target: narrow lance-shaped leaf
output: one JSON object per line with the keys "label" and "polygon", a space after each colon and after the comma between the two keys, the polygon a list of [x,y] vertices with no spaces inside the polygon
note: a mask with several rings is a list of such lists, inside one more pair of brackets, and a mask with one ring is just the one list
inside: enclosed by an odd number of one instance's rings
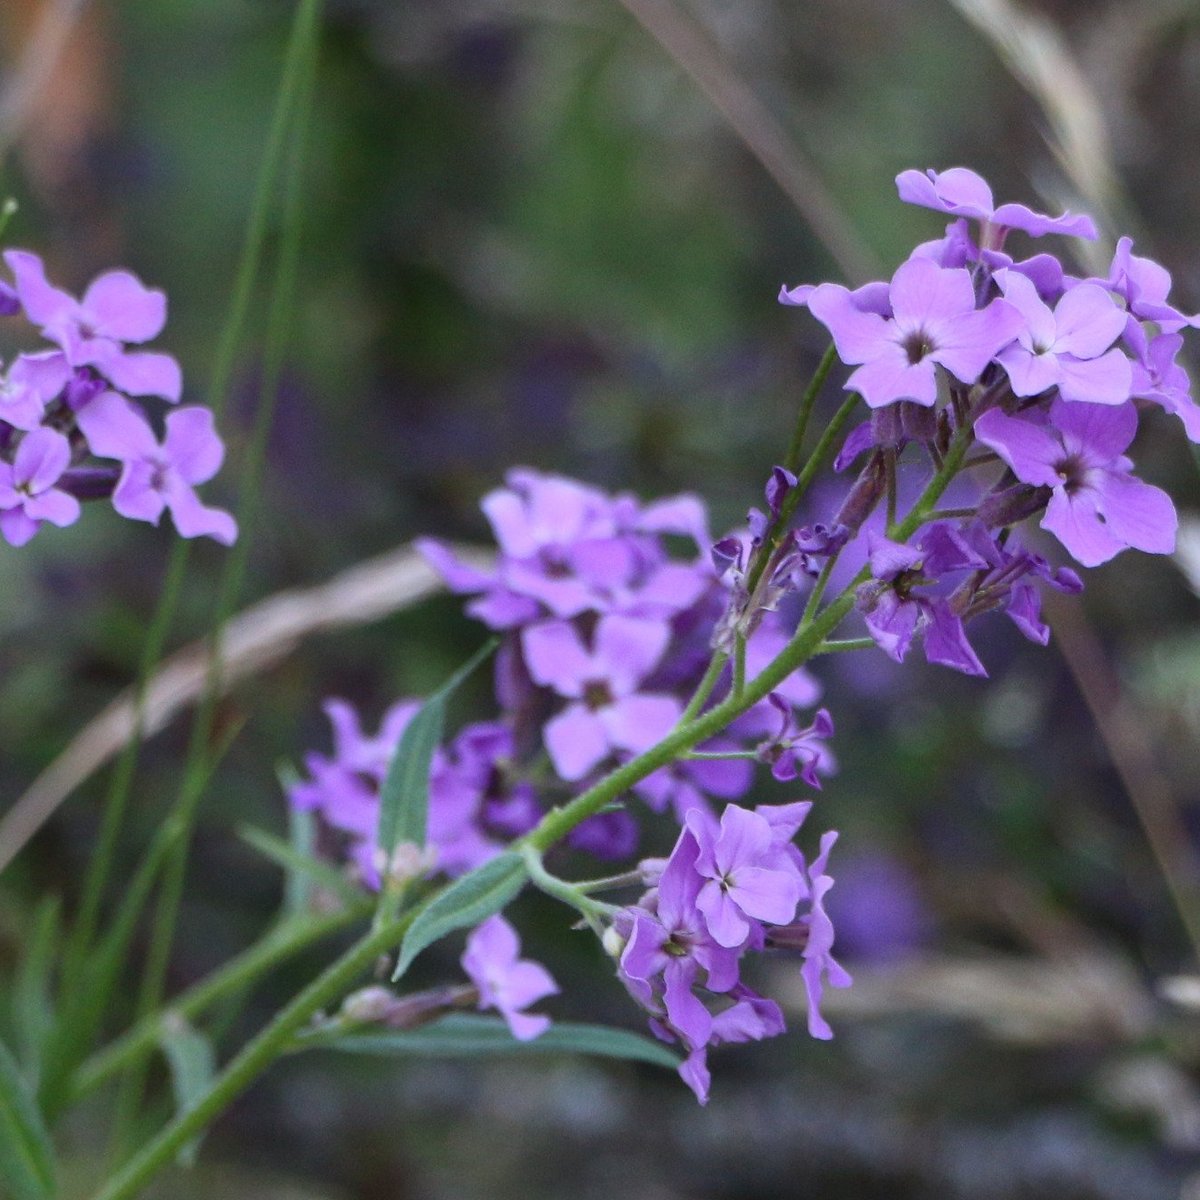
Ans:
{"label": "narrow lance-shaped leaf", "polygon": [[43,1120],[26,1082],[7,1048],[0,1042],[0,1180],[7,1189],[3,1194],[13,1200],[49,1200],[56,1195],[53,1148]]}
{"label": "narrow lance-shaped leaf", "polygon": [[284,868],[292,876],[301,874],[349,903],[360,901],[364,892],[357,887],[338,869],[326,863],[298,852],[293,845],[262,830],[248,826],[237,830],[240,839],[266,857]]}
{"label": "narrow lance-shaped leaf", "polygon": [[474,926],[501,909],[519,893],[527,878],[527,871],[523,858],[510,850],[493,859],[451,884],[417,913],[403,940],[393,981],[400,978],[420,951],[454,930]]}
{"label": "narrow lance-shaped leaf", "polygon": [[[303,860],[312,861],[316,842],[316,821],[313,812],[288,804],[288,830],[291,849]],[[289,869],[285,877],[284,915],[304,914],[310,910],[314,883],[310,872]],[[278,773],[281,784],[287,793],[299,778],[291,765],[280,767]]]}
{"label": "narrow lance-shaped leaf", "polygon": [[12,990],[13,1024],[16,1037],[15,1047],[21,1066],[32,1086],[36,1087],[40,1078],[41,1061],[46,1042],[54,1024],[54,1006],[51,990],[51,974],[61,929],[60,908],[58,898],[47,898],[39,907],[33,923],[33,932],[15,977]]}
{"label": "narrow lance-shaped leaf", "polygon": [[400,842],[423,847],[425,842],[429,793],[429,778],[433,755],[443,735],[446,706],[449,696],[495,649],[498,640],[492,639],[441,687],[429,697],[407,725],[391,761],[381,791],[377,841],[386,861]]}
{"label": "narrow lance-shaped leaf", "polygon": [[462,1057],[559,1053],[579,1053],[646,1062],[673,1069],[679,1066],[679,1056],[662,1043],[629,1031],[590,1024],[556,1023],[536,1038],[528,1041],[517,1041],[502,1019],[469,1014],[447,1015],[434,1024],[415,1029],[349,1034],[335,1041],[321,1043],[320,1048],[360,1054]]}
{"label": "narrow lance-shaped leaf", "polygon": [[[210,1042],[177,1013],[167,1014],[161,1039],[161,1045],[169,1065],[173,1091],[179,1116],[189,1111],[209,1089],[215,1074],[215,1056]],[[180,1165],[190,1167],[194,1162],[202,1138],[197,1137],[182,1147],[176,1157]]]}

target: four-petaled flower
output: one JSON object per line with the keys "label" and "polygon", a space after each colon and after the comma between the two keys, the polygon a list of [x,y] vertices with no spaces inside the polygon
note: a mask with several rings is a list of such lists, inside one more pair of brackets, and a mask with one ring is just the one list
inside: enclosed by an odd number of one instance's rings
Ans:
{"label": "four-petaled flower", "polygon": [[540,1014],[527,1014],[524,1010],[541,999],[559,993],[559,988],[545,967],[531,960],[519,959],[520,942],[513,927],[500,915],[493,915],[482,923],[469,935],[460,964],[479,992],[478,1008],[482,1009],[495,1008],[501,1015],[518,1041],[529,1041],[544,1033],[551,1023],[550,1017]]}
{"label": "four-petaled flower", "polygon": [[81,514],[78,500],[55,486],[70,463],[70,449],[66,436],[43,426],[24,435],[11,464],[0,460],[0,533],[14,546],[24,545],[34,536],[44,520],[60,527],[72,524]]}
{"label": "four-petaled flower", "polygon": [[228,546],[238,537],[234,518],[225,511],[202,505],[193,488],[215,476],[225,455],[222,442],[214,430],[211,410],[199,407],[181,408],[167,415],[165,438],[160,445],[145,417],[126,398],[110,390],[88,403],[77,415],[78,423],[95,455],[120,460],[123,470],[112,499],[115,509],[124,516],[157,524],[165,508],[170,510],[178,533],[185,537],[209,536]]}

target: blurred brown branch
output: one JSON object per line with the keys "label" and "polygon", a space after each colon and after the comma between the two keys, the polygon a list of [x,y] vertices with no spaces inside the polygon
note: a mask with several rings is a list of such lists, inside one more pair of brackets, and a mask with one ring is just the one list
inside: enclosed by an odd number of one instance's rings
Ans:
{"label": "blurred brown branch", "polygon": [[[407,545],[350,568],[323,585],[278,593],[234,616],[222,633],[220,685],[223,692],[285,658],[302,641],[312,635],[371,622],[409,607],[443,590],[441,579],[414,548]],[[133,690],[129,688],[88,724],[35,780],[0,820],[0,872],[70,793],[115,756],[137,729]],[[189,645],[164,661],[147,684],[141,731],[144,739],[162,730],[178,712],[204,694],[212,657],[208,640]],[[470,562],[486,562],[487,553],[478,549],[460,548],[459,554]]]}

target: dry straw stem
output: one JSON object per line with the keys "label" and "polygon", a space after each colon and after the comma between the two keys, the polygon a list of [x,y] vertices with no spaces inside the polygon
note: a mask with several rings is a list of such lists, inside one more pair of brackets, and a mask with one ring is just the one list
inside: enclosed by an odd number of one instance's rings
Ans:
{"label": "dry straw stem", "polygon": [[738,72],[705,30],[672,0],[620,0],[623,5],[661,45],[666,52],[694,80],[752,154],[786,194],[845,275],[857,285],[877,276],[881,267],[815,171],[804,159],[790,136]]}
{"label": "dry straw stem", "polygon": [[[366,624],[411,607],[444,589],[440,577],[410,544],[355,565],[322,585],[278,593],[231,618],[222,635],[220,685],[223,692],[279,662],[311,635]],[[137,727],[133,689],[126,690],[90,722],[52,762],[0,820],[0,872],[72,791],[112,759],[134,734]],[[141,734],[146,739],[164,728],[182,709],[199,699],[207,685],[211,661],[210,643],[206,640],[189,645],[164,661],[147,684]],[[487,551],[461,546],[457,552],[465,561],[484,566],[492,560]]]}
{"label": "dry straw stem", "polygon": [[[1070,49],[1060,30],[1050,20],[1019,9],[1007,0],[949,0],[959,13],[990,41],[1009,72],[1039,105],[1048,120],[1047,142],[1082,199],[1107,228],[1128,227],[1132,206],[1126,197],[1113,163],[1112,147],[1100,97]],[[1102,245],[1081,243],[1079,247],[1090,269],[1102,275],[1108,268],[1108,252]]]}

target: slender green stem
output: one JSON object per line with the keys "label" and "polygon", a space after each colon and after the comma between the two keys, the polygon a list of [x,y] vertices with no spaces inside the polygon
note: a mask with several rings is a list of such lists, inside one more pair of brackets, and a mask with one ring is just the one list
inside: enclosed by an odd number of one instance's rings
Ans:
{"label": "slender green stem", "polygon": [[217,1002],[254,982],[279,963],[297,954],[316,942],[370,915],[374,905],[373,898],[364,896],[361,903],[331,913],[309,918],[294,918],[275,928],[257,943],[226,963],[211,975],[172,1000],[168,1009],[148,1015],[122,1036],[87,1059],[77,1070],[70,1084],[70,1100],[78,1100],[137,1060],[152,1052],[157,1046],[166,1012],[174,1013],[192,1021]]}
{"label": "slender green stem", "polygon": [[689,751],[681,755],[682,759],[689,761],[721,761],[741,759],[754,760],[756,756],[753,751],[703,752],[699,751]]}
{"label": "slender green stem", "polygon": [[739,631],[735,637],[735,643],[733,667],[732,694],[739,697],[745,689],[746,677],[746,663],[747,641],[745,634]]}
{"label": "slender green stem", "polygon": [[680,718],[680,725],[686,724],[698,714],[711,694],[724,668],[728,655],[722,651],[716,651],[711,659],[707,669]]}
{"label": "slender green stem", "polygon": [[575,885],[578,890],[585,893],[616,890],[644,884],[644,879],[640,870],[634,870],[616,875],[590,880],[581,881]]}
{"label": "slender green stem", "polygon": [[858,650],[866,650],[874,648],[876,644],[872,638],[868,637],[824,641],[820,643],[814,652],[814,657],[826,654]]}
{"label": "slender green stem", "polygon": [[288,1049],[292,1041],[317,1012],[340,998],[357,980],[372,967],[380,955],[391,951],[402,939],[416,913],[412,912],[362,937],[284,1007],[273,1019],[226,1067],[194,1106],[176,1117],[158,1135],[144,1145],[91,1200],[128,1200],[139,1192],[157,1172],[172,1161],[180,1149],[205,1128],[273,1062]]}
{"label": "slender green stem", "polygon": [[838,443],[842,431],[859,404],[861,398],[855,393],[851,393],[832,417],[798,475],[796,486],[789,490],[780,508],[780,514],[770,534],[758,551],[747,581],[748,592],[753,594],[785,531],[801,500]]}
{"label": "slender green stem", "polygon": [[973,507],[962,507],[958,508],[936,509],[927,513],[923,519],[923,523],[945,520],[963,519],[973,517],[978,510]]}
{"label": "slender green stem", "polygon": [[818,395],[838,357],[835,345],[831,344],[825,352],[802,396],[796,423],[788,449],[782,465],[794,474],[797,470],[801,459],[804,441],[812,410]]}
{"label": "slender green stem", "polygon": [[[194,719],[182,779],[173,814],[183,831],[172,847],[164,871],[138,1003],[140,1017],[152,1012],[160,1003],[183,890],[191,831],[208,776],[209,743],[216,713],[221,669],[221,641],[224,624],[235,608],[248,559],[267,437],[271,426],[288,334],[299,256],[303,163],[316,68],[319,0],[299,0],[287,65],[277,114],[287,99],[280,151],[290,144],[280,253],[272,289],[261,386],[253,431],[243,464],[243,483],[239,508],[239,540],[225,563],[215,608],[213,642],[206,689]],[[119,1148],[141,1102],[145,1073],[137,1066],[129,1072],[118,1099],[114,1138]]]}
{"label": "slender green stem", "polygon": [[591,899],[575,885],[553,875],[545,869],[540,853],[527,843],[520,850],[532,884],[540,890],[579,912],[598,936],[602,936],[603,930],[599,922],[600,918],[614,911],[613,906]]}

